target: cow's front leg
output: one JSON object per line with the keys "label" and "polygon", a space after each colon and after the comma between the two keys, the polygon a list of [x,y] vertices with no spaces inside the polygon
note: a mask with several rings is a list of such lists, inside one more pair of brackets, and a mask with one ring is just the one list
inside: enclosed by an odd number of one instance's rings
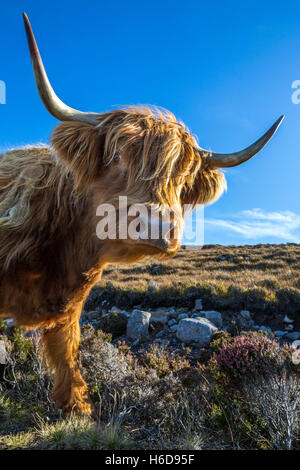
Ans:
{"label": "cow's front leg", "polygon": [[78,357],[80,336],[79,315],[76,315],[63,323],[43,331],[42,341],[47,360],[55,374],[54,379],[53,398],[58,407],[67,413],[73,412],[79,415],[86,415],[90,416],[92,413],[92,406],[89,398],[87,386],[80,373]]}

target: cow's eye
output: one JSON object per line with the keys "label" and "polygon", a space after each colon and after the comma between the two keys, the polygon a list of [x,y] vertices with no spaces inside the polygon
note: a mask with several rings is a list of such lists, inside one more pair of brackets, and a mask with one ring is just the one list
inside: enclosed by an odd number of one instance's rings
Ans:
{"label": "cow's eye", "polygon": [[117,152],[113,157],[113,161],[115,162],[119,162],[121,158],[119,154]]}

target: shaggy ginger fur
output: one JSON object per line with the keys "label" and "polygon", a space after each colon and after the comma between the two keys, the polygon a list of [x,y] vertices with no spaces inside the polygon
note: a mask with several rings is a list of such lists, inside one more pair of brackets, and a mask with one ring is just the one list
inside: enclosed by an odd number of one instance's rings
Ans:
{"label": "shaggy ginger fur", "polygon": [[[143,108],[133,107],[98,115],[98,126],[74,122],[65,122],[58,125],[53,134],[51,147],[30,147],[10,151],[0,156],[0,316],[13,317],[17,325],[42,329],[44,349],[49,364],[56,374],[53,395],[57,405],[67,412],[73,409],[79,414],[91,414],[91,405],[88,398],[87,388],[80,374],[78,363],[78,349],[80,336],[79,319],[83,303],[91,288],[100,277],[103,268],[107,263],[119,261],[131,262],[148,255],[158,255],[158,250],[152,246],[125,240],[101,241],[96,236],[96,207],[102,202],[116,202],[118,195],[127,195],[129,203],[135,202],[165,206],[212,202],[219,197],[225,187],[224,175],[218,170],[210,167],[208,159],[198,157],[196,141],[171,113]],[[173,255],[179,247],[179,240],[170,240],[169,254]],[[116,152],[122,155],[121,165],[115,164],[112,158]]]}

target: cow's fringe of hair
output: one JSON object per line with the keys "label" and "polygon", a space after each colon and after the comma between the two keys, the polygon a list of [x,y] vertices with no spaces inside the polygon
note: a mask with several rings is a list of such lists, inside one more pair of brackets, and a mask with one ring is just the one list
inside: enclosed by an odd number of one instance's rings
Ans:
{"label": "cow's fringe of hair", "polygon": [[[198,146],[196,140],[185,127],[183,123],[177,121],[174,115],[168,111],[156,108],[130,106],[125,108],[98,115],[99,124],[95,127],[85,124],[68,122],[59,124],[52,135],[52,143],[59,156],[75,174],[77,190],[82,191],[94,181],[111,162],[115,153],[124,153],[128,155],[128,180],[127,187],[125,192],[141,202],[152,202],[173,204],[177,197],[178,185],[183,184],[184,198],[194,205],[198,203],[206,204],[218,198],[226,187],[224,176],[219,170],[211,168],[208,159],[200,157],[196,150]],[[149,195],[149,201],[143,200],[145,195]]]}

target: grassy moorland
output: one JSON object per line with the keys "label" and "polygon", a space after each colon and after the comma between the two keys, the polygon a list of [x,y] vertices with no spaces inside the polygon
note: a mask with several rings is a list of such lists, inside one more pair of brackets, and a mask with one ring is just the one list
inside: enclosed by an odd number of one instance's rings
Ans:
{"label": "grassy moorland", "polygon": [[[39,352],[39,335],[27,336],[19,330],[2,323],[0,327],[0,340],[5,341],[8,359],[7,365],[0,365],[0,449],[296,449],[300,449],[300,384],[299,367],[292,358],[295,351],[290,341],[280,340],[272,332],[284,329],[283,319],[286,314],[294,321],[294,331],[300,331],[300,244],[225,247],[214,245],[195,251],[181,250],[174,259],[165,261],[148,261],[129,266],[112,265],[107,268],[100,283],[92,291],[86,303],[82,318],[82,339],[80,355],[82,369],[100,418],[98,424],[75,416],[63,417],[51,400],[50,394],[52,379],[41,363]],[[218,310],[223,316],[223,328],[216,333],[208,347],[201,348],[194,344],[186,345],[177,340],[176,334],[158,324],[151,324],[149,340],[133,345],[125,338],[127,316],[121,310],[129,313],[135,307],[145,310],[172,309],[171,320],[181,313],[193,315],[195,300],[202,298],[203,310]],[[250,310],[252,320],[244,321],[240,315],[240,310]],[[254,325],[263,325],[272,329],[270,334],[259,330]]]}

